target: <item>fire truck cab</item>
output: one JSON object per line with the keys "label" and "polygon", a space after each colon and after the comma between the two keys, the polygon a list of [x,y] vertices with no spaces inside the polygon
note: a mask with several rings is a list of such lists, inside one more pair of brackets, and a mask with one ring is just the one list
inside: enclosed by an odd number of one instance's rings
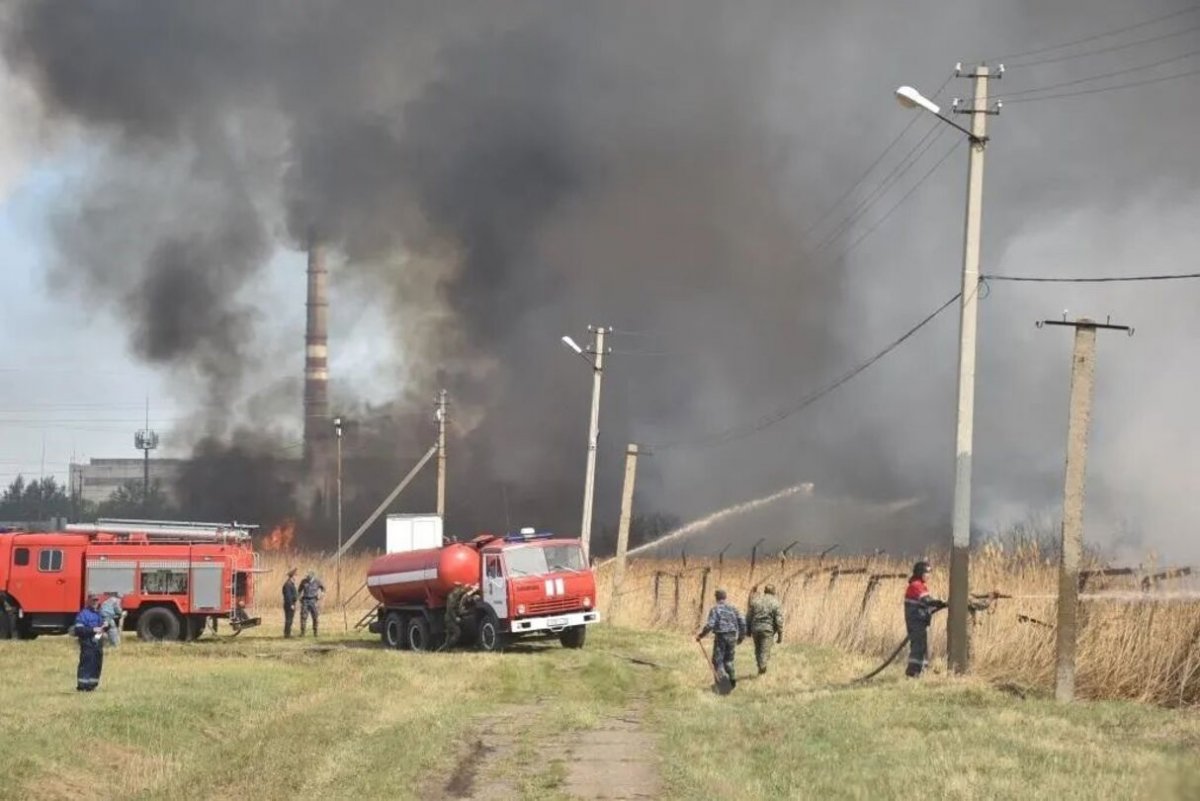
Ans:
{"label": "fire truck cab", "polygon": [[95,524],[68,525],[66,531],[47,533],[0,532],[0,638],[33,639],[41,634],[67,634],[87,595],[118,592],[125,614],[123,630],[136,631],[140,639],[155,641],[199,638],[208,622],[226,617],[235,633],[258,624],[260,619],[251,615],[254,598],[254,575],[261,571],[251,541],[251,527],[232,524],[103,519]]}

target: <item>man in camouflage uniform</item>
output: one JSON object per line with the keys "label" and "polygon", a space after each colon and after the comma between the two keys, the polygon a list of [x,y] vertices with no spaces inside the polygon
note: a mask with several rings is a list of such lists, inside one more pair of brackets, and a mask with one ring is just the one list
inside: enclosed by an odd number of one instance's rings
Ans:
{"label": "man in camouflage uniform", "polygon": [[454,588],[447,597],[444,615],[444,621],[446,632],[445,639],[439,650],[445,650],[460,642],[462,631],[461,622],[463,618],[469,614],[473,608],[478,590],[477,585],[464,585],[460,582],[456,582]]}
{"label": "man in camouflage uniform", "polygon": [[705,626],[696,637],[697,643],[711,631],[714,635],[714,642],[712,654],[712,664],[719,680],[723,677],[728,678],[731,687],[736,687],[736,678],[734,664],[736,646],[744,639],[746,631],[746,621],[736,608],[726,602],[727,594],[722,588],[715,591],[716,605],[711,609]]}
{"label": "man in camouflage uniform", "polygon": [[747,621],[754,644],[756,661],[759,675],[766,674],[773,642],[778,643],[782,641],[782,611],[773,585],[767,584],[761,594],[755,594],[750,601],[747,616]]}
{"label": "man in camouflage uniform", "polygon": [[299,588],[301,607],[300,636],[305,636],[307,620],[310,614],[312,618],[313,636],[318,636],[319,603],[326,588],[311,570],[300,583]]}

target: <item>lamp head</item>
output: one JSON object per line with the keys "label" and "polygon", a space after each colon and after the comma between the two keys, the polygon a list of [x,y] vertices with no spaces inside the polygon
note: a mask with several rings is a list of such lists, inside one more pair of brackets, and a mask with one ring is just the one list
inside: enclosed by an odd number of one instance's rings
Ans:
{"label": "lamp head", "polygon": [[935,115],[940,113],[940,107],[924,96],[917,90],[910,86],[901,86],[895,90],[895,96],[900,104],[907,108],[922,108],[929,111]]}

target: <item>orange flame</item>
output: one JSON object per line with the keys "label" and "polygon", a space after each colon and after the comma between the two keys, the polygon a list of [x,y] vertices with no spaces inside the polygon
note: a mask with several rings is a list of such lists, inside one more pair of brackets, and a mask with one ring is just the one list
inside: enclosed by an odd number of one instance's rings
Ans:
{"label": "orange flame", "polygon": [[283,551],[291,549],[294,539],[296,524],[293,519],[286,519],[275,526],[262,542],[263,549],[267,551]]}

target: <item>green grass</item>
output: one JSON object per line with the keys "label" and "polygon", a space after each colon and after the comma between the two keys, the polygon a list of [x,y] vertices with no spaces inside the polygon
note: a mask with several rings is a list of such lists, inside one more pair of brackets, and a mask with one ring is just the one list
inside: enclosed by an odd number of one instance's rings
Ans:
{"label": "green grass", "polygon": [[[561,759],[543,757],[578,731],[634,706],[645,710],[647,727],[658,733],[662,778],[669,798],[899,798],[913,795],[949,799],[1200,798],[1200,716],[1125,702],[1058,705],[1046,698],[1019,698],[975,681],[932,676],[919,682],[904,681],[893,668],[866,688],[830,689],[870,664],[834,651],[787,644],[776,652],[771,674],[745,679],[730,697],[713,696],[700,654],[688,637],[599,628],[582,651],[548,648],[498,656],[463,652],[433,655],[386,651],[373,639],[323,638],[321,645],[344,645],[325,653],[310,652],[313,642],[244,636],[232,641],[156,646],[129,641],[107,655],[101,690],[89,695],[74,692],[75,649],[67,637],[0,643],[0,798],[280,799],[308,793],[327,798],[436,798],[481,733],[503,718],[501,738],[512,737],[512,752],[476,778],[476,783],[505,782],[521,799],[561,798],[567,767]],[[662,664],[664,669],[636,666],[618,655],[638,655]],[[743,647],[737,660],[744,676],[752,673],[752,653]]]}

